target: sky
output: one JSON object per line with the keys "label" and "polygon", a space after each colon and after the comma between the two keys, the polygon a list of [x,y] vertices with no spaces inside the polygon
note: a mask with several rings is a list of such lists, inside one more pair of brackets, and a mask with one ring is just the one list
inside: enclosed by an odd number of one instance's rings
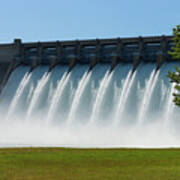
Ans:
{"label": "sky", "polygon": [[180,0],[28,0],[0,0],[0,43],[7,43],[11,42],[16,38],[21,38],[23,42],[40,41],[46,41],[86,39],[103,38],[132,37],[140,36],[171,35],[172,33],[172,28],[179,24],[180,24]]}

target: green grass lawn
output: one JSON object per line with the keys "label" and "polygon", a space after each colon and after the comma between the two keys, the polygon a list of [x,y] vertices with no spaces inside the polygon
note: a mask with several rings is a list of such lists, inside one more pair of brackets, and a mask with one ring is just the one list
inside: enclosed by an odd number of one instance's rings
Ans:
{"label": "green grass lawn", "polygon": [[171,180],[180,179],[180,149],[80,149],[58,148],[14,148],[12,149],[0,149],[0,180],[57,180],[55,179],[64,180],[102,180],[114,180],[118,179],[123,180],[132,180],[136,179],[139,180],[143,179],[148,180],[156,180],[160,179],[165,180]]}

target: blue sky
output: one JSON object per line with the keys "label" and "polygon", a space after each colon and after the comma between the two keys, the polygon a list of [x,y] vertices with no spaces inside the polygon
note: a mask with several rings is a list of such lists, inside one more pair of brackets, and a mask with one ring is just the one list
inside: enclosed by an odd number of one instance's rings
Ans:
{"label": "blue sky", "polygon": [[161,35],[171,35],[173,27],[180,23],[180,0],[28,0],[6,0],[1,1],[0,10],[0,43],[7,42],[12,42],[14,38],[21,38],[24,42],[31,41],[43,41],[80,39],[103,38],[130,37],[138,36]]}

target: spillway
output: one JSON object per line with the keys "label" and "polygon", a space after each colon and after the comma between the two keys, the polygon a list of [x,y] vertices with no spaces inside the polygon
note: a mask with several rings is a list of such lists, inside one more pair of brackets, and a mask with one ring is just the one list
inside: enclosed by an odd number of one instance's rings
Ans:
{"label": "spillway", "polygon": [[155,64],[150,62],[143,62],[134,70],[131,63],[120,63],[112,70],[110,65],[105,63],[97,64],[94,68],[90,69],[88,65],[77,64],[69,71],[68,65],[58,65],[50,70],[48,66],[38,66],[32,70],[28,67],[22,65],[16,68],[11,74],[0,96],[0,110],[1,114],[0,123],[0,147],[29,146],[52,146],[75,147],[180,147],[180,135],[179,131],[180,127],[180,114],[178,109],[172,102],[172,93],[174,90],[167,77],[168,70],[174,71],[174,66],[178,64],[173,62],[164,63],[161,68],[157,70]]}

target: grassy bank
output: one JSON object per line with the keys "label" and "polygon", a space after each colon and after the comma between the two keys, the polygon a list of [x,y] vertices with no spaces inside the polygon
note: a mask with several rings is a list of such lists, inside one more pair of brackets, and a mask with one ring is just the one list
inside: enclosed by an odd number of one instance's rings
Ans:
{"label": "grassy bank", "polygon": [[110,179],[114,180],[118,179],[123,180],[143,179],[147,180],[158,179],[173,179],[180,179],[180,149],[77,149],[55,148],[17,148],[15,149],[0,149],[0,180],[57,180],[55,179],[64,180],[62,179],[71,180],[103,180]]}

